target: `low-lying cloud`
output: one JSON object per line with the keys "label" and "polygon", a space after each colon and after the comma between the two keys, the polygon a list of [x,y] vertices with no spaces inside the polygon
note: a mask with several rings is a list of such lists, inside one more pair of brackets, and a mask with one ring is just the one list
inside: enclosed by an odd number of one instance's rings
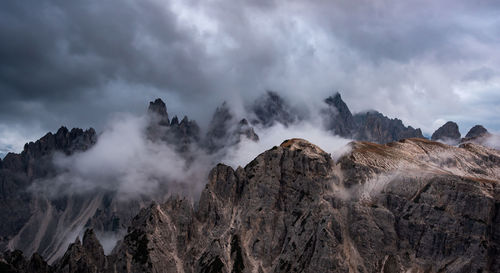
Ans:
{"label": "low-lying cloud", "polygon": [[94,191],[115,192],[119,198],[124,199],[146,196],[150,199],[162,198],[170,194],[177,194],[196,198],[206,184],[209,171],[219,162],[235,167],[244,166],[264,151],[282,143],[285,139],[296,138],[303,138],[319,146],[327,152],[335,155],[336,151],[344,147],[350,140],[335,136],[323,129],[320,124],[315,124],[310,121],[304,121],[288,126],[277,123],[268,128],[259,127],[255,128],[260,140],[256,142],[245,138],[236,145],[227,147],[215,154],[209,154],[203,149],[195,144],[191,146],[191,156],[187,157],[179,153],[174,146],[163,141],[156,141],[149,138],[147,134],[147,127],[150,122],[149,115],[139,116],[125,113],[115,114],[107,124],[106,129],[99,135],[97,143],[87,151],[81,152],[68,156],[61,154],[55,154],[53,160],[57,172],[56,176],[36,181],[30,189],[35,192],[46,194],[51,198],[55,198],[65,195],[90,193]]}
{"label": "low-lying cloud", "polygon": [[500,150],[500,135],[496,134],[491,134],[486,136],[484,141],[484,145],[490,148]]}
{"label": "low-lying cloud", "polygon": [[68,156],[61,154],[54,155],[54,163],[59,173],[55,177],[36,182],[34,190],[42,190],[52,195],[90,192],[94,190],[99,190],[117,192],[118,196],[125,197],[144,195],[154,195],[161,186],[167,183],[173,186],[181,182],[187,185],[182,190],[191,191],[206,174],[205,165],[200,163],[203,159],[203,154],[192,164],[188,165],[186,159],[176,152],[175,148],[166,143],[154,142],[146,137],[146,127],[149,123],[148,116],[136,116],[128,114],[118,114],[108,122],[108,126],[99,136],[97,143],[87,151]]}
{"label": "low-lying cloud", "polygon": [[279,146],[284,140],[294,138],[302,138],[318,146],[335,157],[335,154],[342,153],[341,148],[345,147],[351,140],[335,136],[321,128],[321,125],[315,124],[309,121],[303,121],[293,124],[287,127],[278,123],[269,128],[256,128],[256,132],[261,139],[257,142],[246,139],[233,147],[229,148],[227,155],[220,161],[233,167],[244,166],[261,153],[275,146]]}

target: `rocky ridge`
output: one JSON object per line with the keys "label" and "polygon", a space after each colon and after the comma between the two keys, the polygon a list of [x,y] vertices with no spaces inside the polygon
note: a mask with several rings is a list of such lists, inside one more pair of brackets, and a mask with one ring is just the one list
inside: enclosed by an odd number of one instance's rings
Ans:
{"label": "rocky ridge", "polygon": [[[27,190],[31,185],[55,174],[51,158],[56,153],[70,154],[87,150],[97,142],[97,136],[94,130],[69,129],[62,127],[56,134],[49,133],[38,141],[27,144],[22,154],[10,154],[0,161],[1,200],[0,211],[7,220],[0,223],[0,249],[22,249],[29,257],[34,253],[40,253],[51,265],[63,255],[69,240],[73,241],[78,228],[93,228],[95,233],[124,231],[132,222],[132,218],[142,208],[146,207],[156,197],[149,197],[122,203],[114,192],[102,192],[51,199],[43,196],[34,196]],[[440,175],[460,175],[479,180],[491,180],[491,173],[499,170],[491,162],[486,165],[475,165],[469,162],[480,162],[489,156],[487,151],[482,157],[474,157],[467,153],[463,153],[465,147],[478,147],[473,144],[467,144],[458,150],[422,145],[426,141],[407,140],[395,143],[414,143],[404,147],[416,153],[407,155],[401,154],[394,158],[384,167],[373,168],[379,162],[386,162],[388,158],[371,156],[371,161],[362,165],[360,160],[355,160],[354,166],[362,171],[345,176],[344,172],[349,173],[351,161],[343,159],[343,172],[337,175],[343,184],[335,189],[337,194],[350,196],[363,187],[355,186],[376,178],[381,173],[385,173],[385,179],[398,176],[398,167],[410,164],[412,173],[418,171],[420,167],[434,171],[439,170]],[[237,119],[228,105],[224,103],[215,111],[207,134],[203,137],[197,124],[185,116],[180,123],[176,115],[170,121],[166,105],[160,98],[151,102],[148,111],[150,118],[148,129],[148,136],[155,141],[163,141],[176,147],[178,152],[188,157],[196,156],[199,147],[209,153],[217,153],[228,145],[235,145],[245,137],[253,141],[259,141],[252,125],[245,119]],[[326,100],[328,110],[324,114],[324,118],[333,118],[327,127],[336,135],[343,131],[344,136],[384,143],[402,138],[422,136],[420,130],[404,126],[400,120],[388,118],[379,113],[352,114],[338,94]],[[261,113],[269,113],[269,118],[253,120],[254,126],[270,126],[276,123],[290,125],[300,119],[297,113],[282,99],[275,93],[267,93]],[[400,150],[391,148],[393,144],[382,146],[372,146],[368,143],[353,142],[354,151],[363,146],[374,147],[392,154]],[[438,156],[430,157],[434,150],[446,154],[458,152],[458,160],[452,156],[444,158]],[[481,135],[480,128],[472,133],[478,131],[480,135],[464,142],[479,143],[487,134]],[[412,165],[416,154],[423,165]],[[294,151],[309,149],[296,148],[298,144],[290,145]],[[417,149],[415,143],[427,148]],[[315,151],[311,155],[322,153]],[[221,264],[217,260],[214,265]]]}
{"label": "rocky ridge", "polygon": [[247,119],[242,119],[238,122],[236,122],[236,118],[225,101],[221,106],[217,108],[213,115],[209,128],[204,141],[203,147],[208,150],[209,153],[213,153],[218,151],[225,147],[236,145],[245,137],[250,140],[255,141],[260,139],[248,122]]}
{"label": "rocky ridge", "polygon": [[406,127],[400,119],[391,119],[376,111],[370,111],[353,115],[339,93],[337,93],[325,100],[327,107],[322,111],[325,127],[328,130],[339,136],[352,139],[380,143],[386,143],[400,140],[406,138],[424,138],[420,129],[415,129],[410,126]]}
{"label": "rocky ridge", "polygon": [[[87,231],[82,244],[78,240],[69,247],[64,257],[45,272],[293,272],[498,272],[500,268],[500,212],[500,152],[473,144],[467,144],[457,147],[421,139],[408,139],[384,145],[365,142],[352,142],[350,151],[335,162],[330,155],[315,145],[300,139],[291,139],[263,153],[243,168],[236,169],[220,164],[211,171],[208,183],[196,205],[182,198],[172,198],[164,204],[155,203],[144,209],[133,219],[126,236],[107,257],[103,254],[91,231]],[[16,268],[7,252],[0,266]],[[24,261],[16,264],[27,264],[32,262]],[[14,272],[27,272],[21,268]]]}
{"label": "rocky ridge", "polygon": [[[170,189],[159,189],[155,196],[144,196],[124,202],[115,192],[102,191],[53,197],[37,193],[33,194],[32,188],[44,187],[43,182],[58,175],[58,170],[53,164],[53,156],[58,153],[69,155],[89,149],[97,142],[98,137],[94,129],[83,130],[77,128],[70,130],[62,126],[55,134],[49,133],[37,141],[28,143],[21,154],[9,153],[0,163],[0,210],[4,221],[0,221],[0,250],[20,249],[29,255],[37,252],[51,263],[64,254],[67,245],[82,228],[93,228],[98,234],[109,233],[117,234],[126,229],[134,215],[153,200],[163,200]],[[245,119],[237,121],[232,118],[223,121],[223,125],[215,123],[212,130],[222,129],[223,135],[201,137],[199,128],[196,122],[185,117],[180,123],[176,115],[170,121],[166,105],[160,98],[149,103],[148,111],[149,125],[146,133],[151,140],[164,142],[175,147],[178,152],[189,160],[193,158],[198,150],[209,137],[225,146],[237,144],[243,137],[256,141],[258,137]],[[212,150],[206,148],[205,152],[215,152],[216,148]],[[213,116],[216,122],[217,111]]]}
{"label": "rocky ridge", "polygon": [[[29,244],[30,241],[39,241],[42,239],[29,238],[29,236],[24,239],[28,242],[22,242],[16,238],[30,222],[36,210],[45,206],[46,202],[45,198],[39,198],[30,194],[27,190],[37,179],[56,173],[51,158],[54,153],[63,153],[68,155],[86,150],[97,142],[97,136],[93,128],[87,130],[77,129],[73,129],[70,131],[65,127],[61,127],[55,134],[49,133],[36,142],[31,142],[26,144],[23,151],[19,154],[10,153],[6,155],[0,167],[1,194],[0,197],[0,213],[2,216],[2,221],[0,221],[0,249],[5,249],[8,245],[13,248],[18,248],[25,249],[22,244]],[[27,236],[31,233],[27,231]]]}

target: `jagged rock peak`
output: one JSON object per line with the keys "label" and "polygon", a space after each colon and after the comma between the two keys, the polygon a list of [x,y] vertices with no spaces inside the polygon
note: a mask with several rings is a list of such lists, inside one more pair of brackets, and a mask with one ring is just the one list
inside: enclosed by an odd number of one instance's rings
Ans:
{"label": "jagged rock peak", "polygon": [[167,115],[167,110],[166,105],[162,99],[158,98],[154,101],[150,101],[148,109],[148,111],[153,112],[162,116]]}
{"label": "jagged rock peak", "polygon": [[196,121],[195,120],[191,120],[186,116],[185,115],[179,124],[179,127],[182,128],[188,128],[188,130],[190,130],[192,129],[196,131],[196,134],[198,134],[199,128]]}
{"label": "jagged rock peak", "polygon": [[105,272],[106,262],[106,257],[103,250],[92,229],[87,229],[84,234],[83,241],[81,244],[78,236],[75,242],[68,247],[68,249],[62,258],[55,263],[53,272],[68,272],[72,273],[87,272]]}
{"label": "jagged rock peak", "polygon": [[343,100],[340,93],[339,92],[335,92],[335,94],[325,99],[325,103],[337,107],[338,109],[340,105],[341,106],[347,108],[347,106]]}
{"label": "jagged rock peak", "polygon": [[474,125],[476,126],[472,127],[466,135],[465,138],[470,138],[479,137],[488,134],[488,130],[481,125]]}
{"label": "jagged rock peak", "polygon": [[93,230],[94,229],[87,229],[84,234],[82,241],[82,246],[87,249],[94,249],[98,251],[103,252],[102,246],[100,244],[98,239]]}
{"label": "jagged rock peak", "polygon": [[327,129],[340,136],[347,137],[352,137],[356,129],[356,124],[353,118],[353,116],[345,102],[343,101],[339,92],[336,92],[334,95],[327,98],[324,101],[329,107],[323,110],[322,113],[324,117],[325,125]]}
{"label": "jagged rock peak", "polygon": [[255,115],[256,120],[252,120],[253,125],[259,123],[266,127],[271,126],[277,122],[281,123],[286,126],[296,121],[298,117],[284,99],[275,92],[271,91],[267,91],[264,95],[255,101],[252,107],[252,110]]}
{"label": "jagged rock peak", "polygon": [[171,126],[174,126],[179,124],[179,121],[177,116],[174,116],[171,121]]}
{"label": "jagged rock peak", "polygon": [[242,119],[238,124],[238,129],[237,131],[239,135],[243,135],[247,138],[253,141],[259,141],[259,136],[255,133],[254,129],[250,125],[246,119]]}
{"label": "jagged rock peak", "polygon": [[240,142],[242,137],[244,137],[257,142],[259,138],[246,119],[243,119],[238,122],[230,108],[226,102],[223,102],[220,106],[216,108],[208,128],[204,143],[207,150],[211,153],[219,151],[224,147],[235,145]]}
{"label": "jagged rock peak", "polygon": [[434,132],[431,137],[432,140],[446,140],[459,141],[461,136],[458,125],[454,122],[450,121],[448,121]]}
{"label": "jagged rock peak", "polygon": [[27,260],[22,251],[17,250],[13,251],[7,251],[0,256],[0,272],[11,273],[20,273],[24,272],[35,273],[48,273],[50,268],[50,267],[43,259],[39,254],[35,252],[32,256],[30,260]]}
{"label": "jagged rock peak", "polygon": [[220,106],[216,108],[209,126],[206,136],[205,144],[208,150],[211,152],[218,150],[227,144],[228,138],[230,138],[231,132],[229,132],[231,126],[231,122],[234,118],[226,102],[223,102]]}
{"label": "jagged rock peak", "polygon": [[22,154],[33,156],[36,158],[53,152],[57,150],[69,154],[77,150],[85,150],[97,142],[97,136],[95,130],[92,128],[85,130],[78,128],[73,128],[70,132],[65,126],[61,126],[55,134],[50,132],[35,142],[30,142],[25,144]]}
{"label": "jagged rock peak", "polygon": [[167,111],[166,104],[159,98],[158,98],[154,101],[150,101],[148,109],[148,113],[158,115],[158,116],[160,120],[158,121],[160,125],[163,125],[168,126],[169,124],[168,112]]}
{"label": "jagged rock peak", "polygon": [[387,143],[407,138],[424,138],[420,129],[415,129],[410,126],[406,127],[401,120],[396,118],[392,119],[376,111],[370,111],[363,113],[358,113],[354,115],[354,119],[358,127],[354,139],[379,143]]}

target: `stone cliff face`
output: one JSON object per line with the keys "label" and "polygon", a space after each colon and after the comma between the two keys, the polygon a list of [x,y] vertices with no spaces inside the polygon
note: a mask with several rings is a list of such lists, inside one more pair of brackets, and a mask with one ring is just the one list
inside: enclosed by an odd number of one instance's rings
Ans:
{"label": "stone cliff face", "polygon": [[340,136],[349,138],[353,136],[356,131],[357,125],[349,109],[345,103],[342,99],[340,94],[338,92],[333,96],[329,96],[325,101],[329,108],[323,109],[322,113],[324,117],[325,123],[325,127],[329,130]]}
{"label": "stone cliff face", "polygon": [[402,121],[398,119],[391,119],[378,112],[367,112],[365,113],[359,113],[354,116],[354,119],[358,125],[358,129],[354,136],[354,139],[379,143],[387,143],[407,138],[424,138],[420,129],[415,129],[410,126],[407,127],[403,125]]}
{"label": "stone cliff face", "polygon": [[[163,200],[169,189],[160,188],[155,196],[144,196],[131,200],[123,200],[113,191],[99,191],[88,193],[67,195],[54,197],[46,194],[33,193],[33,188],[44,187],[44,183],[57,175],[59,171],[53,164],[53,154],[58,153],[70,155],[76,152],[85,151],[93,146],[98,138],[93,128],[88,130],[76,129],[69,130],[63,127],[54,134],[49,133],[37,141],[26,144],[23,152],[19,154],[10,153],[0,163],[0,212],[3,218],[0,222],[0,251],[11,249],[19,249],[28,255],[38,253],[51,263],[63,255],[67,245],[83,228],[93,228],[97,234],[108,233],[118,234],[127,227],[135,214],[153,200]],[[196,156],[195,152],[213,152],[224,147],[238,143],[243,137],[256,141],[258,137],[245,119],[236,121],[231,114],[230,119],[220,119],[217,111],[214,116],[213,133],[201,138],[199,128],[195,121],[189,120],[186,116],[181,122],[175,115],[170,122],[166,104],[160,99],[150,102],[148,110],[149,123],[147,134],[152,141],[162,141],[175,147],[181,156],[191,159]],[[203,145],[208,137],[220,146],[210,146],[211,150]]]}
{"label": "stone cliff face", "polygon": [[[55,152],[63,153],[68,155],[79,151],[83,151],[94,145],[97,139],[96,133],[92,128],[85,131],[81,129],[72,129],[70,132],[66,127],[61,127],[56,134],[49,133],[36,142],[31,142],[25,145],[24,150],[19,154],[9,153],[4,159],[0,168],[0,180],[1,184],[0,193],[0,215],[2,215],[2,221],[0,221],[0,249],[5,250],[8,246],[11,248],[19,248],[31,253],[33,250],[25,247],[35,241],[35,245],[43,239],[31,237],[35,232],[29,229],[23,229],[33,222],[38,222],[36,214],[41,217],[43,213],[37,214],[41,211],[45,211],[48,201],[31,195],[27,189],[33,184],[35,180],[56,173],[51,158]],[[28,236],[22,240],[17,238],[24,232]],[[48,246],[51,238],[43,238]],[[38,230],[44,228],[39,226],[35,225]],[[43,253],[43,248],[39,249]]]}
{"label": "stone cliff face", "polygon": [[[91,231],[87,231],[82,245],[79,240],[70,246],[63,258],[46,271],[61,272],[500,272],[500,152],[470,143],[457,147],[420,139],[409,139],[384,145],[365,142],[351,142],[351,151],[335,161],[320,148],[304,140],[292,139],[263,153],[243,168],[236,169],[220,164],[211,171],[208,183],[195,207],[186,199],[173,198],[163,204],[154,203],[140,212],[132,221],[127,234],[110,255],[105,256]],[[32,263],[18,253],[15,259],[10,252],[5,254],[0,266],[14,268],[14,272],[28,272],[21,265]]]}
{"label": "stone cliff face", "polygon": [[410,126],[406,127],[400,119],[391,119],[378,112],[373,111],[352,115],[347,105],[342,99],[340,93],[336,94],[324,100],[328,107],[322,110],[323,119],[325,124],[325,128],[337,135],[344,137],[363,141],[367,141],[379,143],[386,143],[400,140],[406,138],[424,138],[420,129],[415,129]]}
{"label": "stone cliff face", "polygon": [[170,122],[166,106],[166,105],[162,100],[158,98],[154,102],[150,102],[148,109],[150,123],[147,129],[149,138],[155,141],[163,141],[174,146],[179,153],[188,153],[192,150],[192,146],[197,144],[200,140],[200,130],[195,120],[191,120],[185,115],[180,123],[178,117],[174,116]]}

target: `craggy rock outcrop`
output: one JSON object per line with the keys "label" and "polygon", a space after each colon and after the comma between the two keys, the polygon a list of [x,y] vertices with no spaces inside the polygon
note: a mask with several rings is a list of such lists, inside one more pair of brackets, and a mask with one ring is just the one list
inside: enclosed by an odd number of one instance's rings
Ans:
{"label": "craggy rock outcrop", "polygon": [[112,254],[104,258],[94,240],[91,248],[79,247],[78,240],[63,257],[75,257],[73,261],[62,258],[53,268],[60,268],[61,264],[81,264],[66,272],[94,272],[95,265],[100,264],[99,272],[420,272],[500,272],[500,152],[473,144],[466,144],[456,147],[421,139],[408,139],[384,145],[365,142],[352,142],[350,151],[336,162],[320,148],[304,140],[292,139],[263,153],[245,167],[236,169],[220,164],[210,172],[209,182],[195,207],[186,199],[173,198],[161,205],[154,203],[140,212],[133,220],[124,239],[117,245]]}
{"label": "craggy rock outcrop", "polygon": [[495,149],[500,149],[500,136],[495,134],[492,134],[487,131],[487,129],[480,125],[476,125],[470,129],[466,136],[460,140],[460,143],[463,144],[468,143],[472,143],[488,147]]}
{"label": "craggy rock outcrop", "polygon": [[[407,139],[383,145],[366,142],[352,142],[350,152],[335,161],[317,146],[303,140],[293,139],[260,155],[245,167],[236,169],[220,164],[210,173],[210,180],[197,203],[173,197],[166,203],[147,206],[155,197],[124,202],[113,192],[99,192],[54,198],[32,195],[29,187],[58,172],[53,168],[51,157],[56,152],[68,155],[88,149],[98,140],[94,130],[68,129],[63,127],[55,134],[49,133],[37,142],[27,144],[22,154],[10,154],[0,161],[0,213],[0,250],[21,249],[30,259],[25,258],[21,251],[7,251],[0,259],[0,272],[291,272],[499,272],[500,235],[499,192],[500,156],[498,151],[485,148],[470,141],[457,147],[420,139]],[[194,145],[208,143],[214,153],[224,145],[234,145],[243,137],[255,140],[259,138],[245,119],[237,122],[225,104],[218,109],[206,137],[200,138],[199,129],[195,122],[185,118],[180,122],[177,117],[169,118],[165,103],[159,99],[150,103],[148,135],[153,141],[164,141],[177,147],[180,153],[194,156],[190,149]],[[352,115],[339,95],[327,100],[327,104],[344,125],[331,124],[333,131],[348,128],[355,138],[381,142],[421,135],[420,130],[405,126],[397,119],[391,120],[378,113]],[[271,102],[262,113],[269,113],[270,119],[256,119],[260,126],[269,126],[275,122],[290,124],[299,118],[280,98],[267,94]],[[107,257],[95,236],[104,231],[119,232],[128,226],[127,234]],[[81,241],[74,239],[82,228],[89,228]]]}
{"label": "craggy rock outcrop", "polygon": [[160,98],[155,99],[157,100],[149,102],[148,113],[151,115],[155,115],[155,120],[159,125],[168,126],[170,125],[170,123],[167,110],[166,105]]}
{"label": "craggy rock outcrop", "polygon": [[103,271],[101,270],[107,266],[106,259],[103,249],[96,237],[92,229],[85,230],[82,243],[80,241],[78,237],[75,242],[69,246],[67,251],[61,259],[57,263],[51,271],[56,272],[79,272],[98,273]]}
{"label": "craggy rock outcrop", "polygon": [[[187,119],[187,116],[184,116],[180,123],[176,123],[172,122],[168,131],[165,137],[166,142],[172,144],[177,145],[179,152],[184,153],[190,151],[190,147],[200,141],[200,131],[199,127],[196,122],[197,121]],[[177,118],[174,116],[173,120]]]}
{"label": "craggy rock outcrop", "polygon": [[336,92],[336,94],[325,99],[325,102],[329,108],[323,109],[322,113],[324,117],[325,127],[329,130],[340,136],[349,138],[353,136],[356,131],[357,125],[348,107],[342,99],[340,94]]}
{"label": "craggy rock outcrop", "polygon": [[[0,222],[0,249],[5,251],[8,247],[23,249],[30,254],[36,251],[42,252],[53,239],[49,236],[43,239],[45,243],[41,244],[40,248],[34,249],[30,247],[34,240],[37,245],[43,238],[34,239],[34,231],[25,227],[33,225],[37,231],[42,228],[34,222],[40,223],[43,219],[36,220],[37,216],[42,217],[43,213],[39,213],[45,210],[50,202],[31,195],[28,189],[36,179],[46,177],[56,172],[52,163],[52,157],[54,153],[62,153],[67,155],[86,150],[96,143],[97,137],[94,129],[83,130],[75,128],[70,131],[65,127],[61,127],[55,134],[49,133],[37,141],[26,144],[23,151],[19,154],[9,153],[4,159],[0,168],[0,214],[3,218]],[[23,231],[26,236],[22,241],[18,238]]]}
{"label": "craggy rock outcrop", "polygon": [[38,253],[34,253],[29,260],[24,257],[22,251],[17,250],[12,252],[7,250],[0,259],[0,272],[11,273],[21,272],[40,273],[45,273],[50,271],[50,267],[43,259]]}
{"label": "craggy rock outcrop", "polygon": [[472,127],[466,135],[465,138],[474,138],[483,136],[488,134],[488,132],[486,128],[485,128],[481,125],[474,125],[476,126]]}
{"label": "craggy rock outcrop", "polygon": [[240,142],[242,137],[245,137],[253,141],[258,141],[259,137],[255,132],[246,119],[242,119],[238,123],[226,102],[224,102],[221,106],[217,108],[214,114],[204,141],[203,147],[210,153],[213,153],[218,151],[225,147],[236,145]]}
{"label": "craggy rock outcrop", "polygon": [[408,138],[424,138],[420,129],[415,129],[410,126],[406,127],[399,118],[391,119],[374,110],[370,112],[354,114],[354,119],[357,125],[357,131],[354,136],[354,139],[379,143],[387,143]]}
{"label": "craggy rock outcrop", "polygon": [[276,93],[269,90],[266,94],[255,101],[250,110],[255,116],[251,121],[252,124],[259,124],[264,127],[269,127],[273,125],[277,122],[287,126],[299,120],[299,116],[295,110],[291,106],[287,104],[285,100]]}
{"label": "craggy rock outcrop", "polygon": [[342,99],[340,94],[336,93],[335,95],[328,98],[324,102],[329,106],[321,111],[325,125],[325,128],[335,134],[346,138],[350,138],[363,141],[367,141],[379,143],[386,143],[396,141],[407,138],[424,138],[420,129],[415,129],[410,126],[406,127],[400,119],[391,119],[378,112],[373,111],[352,115],[347,105]]}
{"label": "craggy rock outcrop", "polygon": [[449,121],[448,121],[434,132],[431,137],[432,140],[439,140],[447,142],[450,142],[451,144],[459,142],[461,137],[458,126],[455,122]]}
{"label": "craggy rock outcrop", "polygon": [[148,110],[150,121],[147,131],[149,138],[155,141],[163,141],[175,147],[179,153],[187,154],[192,150],[191,146],[199,143],[200,139],[200,129],[195,120],[189,120],[187,116],[185,116],[180,123],[176,115],[169,121],[166,104],[159,98],[150,103]]}

